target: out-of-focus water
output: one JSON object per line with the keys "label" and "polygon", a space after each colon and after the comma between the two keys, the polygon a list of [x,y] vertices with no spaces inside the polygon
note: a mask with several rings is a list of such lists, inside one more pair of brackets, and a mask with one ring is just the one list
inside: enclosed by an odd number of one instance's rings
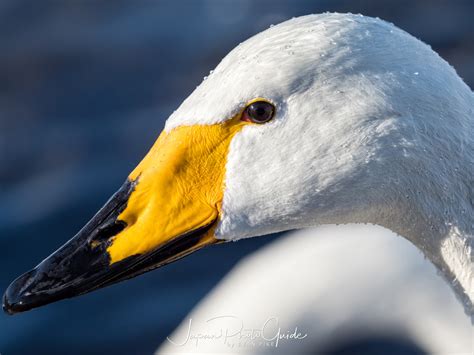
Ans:
{"label": "out-of-focus water", "polygon": [[[430,1],[426,0],[376,1],[350,0],[234,1],[49,1],[1,0],[0,8],[0,290],[4,290],[12,279],[35,265],[77,232],[119,186],[155,140],[168,116],[225,54],[241,41],[275,23],[299,15],[329,11],[361,13],[390,21],[428,43],[452,64],[470,86],[474,85],[474,21],[474,1]],[[126,282],[75,299],[64,301],[12,317],[0,314],[0,353],[8,355],[38,353],[61,354],[97,353],[136,354],[151,353],[190,310],[242,256],[274,238],[267,236],[206,249],[176,263]]]}

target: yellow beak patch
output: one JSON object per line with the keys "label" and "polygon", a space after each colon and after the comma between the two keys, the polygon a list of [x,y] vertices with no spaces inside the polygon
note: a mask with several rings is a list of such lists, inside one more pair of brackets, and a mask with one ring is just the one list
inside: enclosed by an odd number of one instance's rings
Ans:
{"label": "yellow beak patch", "polygon": [[[161,134],[150,151],[130,175],[129,179],[137,182],[125,209],[117,219],[126,223],[126,228],[114,237],[107,249],[111,264],[133,255],[147,253],[181,235],[213,223],[218,219],[224,191],[224,180],[227,155],[232,137],[248,123],[240,122],[240,114],[234,118],[220,124],[196,126],[182,126]],[[212,229],[199,244],[208,244],[215,240]]]}

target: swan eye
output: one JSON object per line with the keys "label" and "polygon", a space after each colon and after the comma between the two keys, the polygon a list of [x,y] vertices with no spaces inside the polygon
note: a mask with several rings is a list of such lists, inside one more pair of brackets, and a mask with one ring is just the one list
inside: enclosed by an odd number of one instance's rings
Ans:
{"label": "swan eye", "polygon": [[256,101],[247,106],[244,111],[241,119],[244,121],[251,122],[259,124],[265,123],[271,120],[274,116],[275,108],[271,103],[264,101]]}

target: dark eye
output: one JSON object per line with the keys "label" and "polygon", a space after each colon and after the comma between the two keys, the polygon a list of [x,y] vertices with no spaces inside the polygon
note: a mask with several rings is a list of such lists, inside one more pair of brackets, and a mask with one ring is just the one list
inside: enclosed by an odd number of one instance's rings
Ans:
{"label": "dark eye", "polygon": [[269,121],[273,118],[275,110],[274,106],[268,102],[264,101],[257,101],[249,105],[244,111],[242,115],[242,120],[244,121],[251,122],[259,124],[265,123]]}

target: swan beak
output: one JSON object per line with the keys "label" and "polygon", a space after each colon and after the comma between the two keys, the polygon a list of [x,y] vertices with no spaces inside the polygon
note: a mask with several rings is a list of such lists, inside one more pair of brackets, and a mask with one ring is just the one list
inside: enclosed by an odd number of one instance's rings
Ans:
{"label": "swan beak", "polygon": [[232,137],[241,125],[230,122],[215,125],[178,127],[169,132],[162,133],[148,154],[131,174],[125,183],[104,206],[73,238],[33,269],[13,281],[3,296],[3,310],[10,314],[21,312],[66,298],[77,296],[136,276],[174,261],[203,247],[221,242],[214,237],[214,231],[219,215],[220,206],[223,196],[223,181],[227,151]]}

